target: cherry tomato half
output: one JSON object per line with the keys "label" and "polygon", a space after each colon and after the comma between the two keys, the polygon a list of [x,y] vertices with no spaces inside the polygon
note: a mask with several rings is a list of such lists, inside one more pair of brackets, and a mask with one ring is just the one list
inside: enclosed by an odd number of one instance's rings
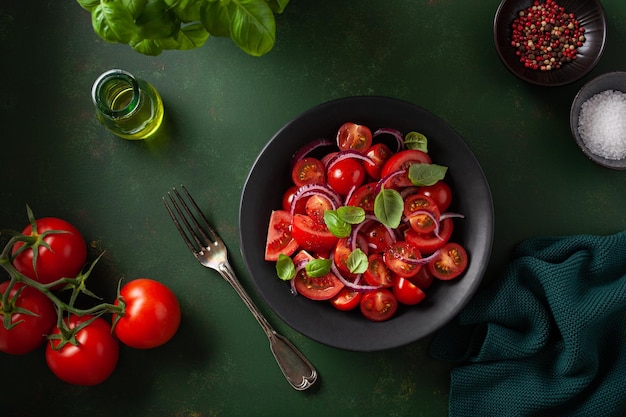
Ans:
{"label": "cherry tomato half", "polygon": [[307,199],[305,207],[306,214],[317,222],[321,224],[325,224],[324,217],[324,212],[327,210],[332,210],[333,207],[331,201],[327,198],[323,196],[319,195],[313,195]]}
{"label": "cherry tomato half", "polygon": [[334,163],[328,168],[327,175],[327,181],[329,186],[341,195],[345,196],[354,188],[361,186],[365,180],[366,176],[365,169],[359,160],[355,159],[344,159]]}
{"label": "cherry tomato half", "polygon": [[387,289],[380,289],[370,292],[364,293],[360,302],[360,309],[362,313],[367,319],[378,322],[388,320],[394,315],[398,308],[398,301],[391,291]]}
{"label": "cherry tomato half", "polygon": [[393,153],[388,146],[382,143],[378,143],[373,145],[372,145],[366,154],[374,163],[374,164],[365,161],[364,166],[368,175],[373,179],[377,180],[381,179],[381,174],[382,168],[385,163],[393,154]]}
{"label": "cherry tomato half", "polygon": [[340,150],[352,150],[363,153],[366,153],[370,147],[372,142],[372,135],[370,129],[366,126],[350,122],[346,122],[340,127],[337,134],[337,144]]}
{"label": "cherry tomato half", "polygon": [[30,224],[21,233],[28,236],[40,236],[45,232],[54,230],[61,232],[47,234],[43,239],[44,245],[38,246],[38,254],[35,268],[33,268],[33,252],[31,248],[22,249],[24,242],[18,242],[12,249],[14,267],[21,273],[44,284],[50,283],[62,278],[75,278],[86,263],[87,251],[86,244],[78,229],[66,221],[58,218],[48,217],[36,220],[36,233],[34,233]]}
{"label": "cherry tomato half", "polygon": [[404,260],[417,260],[421,259],[421,255],[418,249],[407,241],[396,241],[384,252],[383,257],[385,263],[391,271],[400,276],[406,278],[416,275],[422,265],[415,263],[411,263]]}
{"label": "cherry tomato half", "polygon": [[[106,380],[115,370],[119,356],[119,343],[112,333],[110,325],[101,317],[97,317],[89,324],[76,333],[76,345],[69,342],[59,348],[60,340],[54,339],[47,345],[45,355],[48,366],[57,377],[70,384],[86,386],[96,385]],[[70,329],[74,329],[85,322],[92,319],[92,315],[79,317],[72,314],[67,322]],[[59,336],[60,330],[56,326],[51,334]]]}
{"label": "cherry tomato half", "polygon": [[391,287],[393,284],[393,275],[391,271],[385,263],[383,259],[383,255],[380,253],[373,253],[368,258],[368,268],[363,275],[363,277],[366,283],[372,286],[376,286]]}
{"label": "cherry tomato half", "polygon": [[[165,285],[152,279],[142,278],[128,282],[120,289],[120,296],[125,304],[125,312],[115,324],[114,333],[123,344],[138,349],[148,349],[163,345],[173,337],[179,326],[181,319],[181,312],[179,303],[173,292]],[[114,313],[113,318],[114,322],[117,317]],[[115,305],[120,304],[117,299]]]}
{"label": "cherry tomato half", "polygon": [[373,222],[372,226],[368,226],[364,233],[365,238],[366,237],[370,250],[376,252],[384,252],[396,240],[391,234],[388,228],[381,223],[377,222]]}
{"label": "cherry tomato half", "polygon": [[432,163],[430,156],[426,153],[420,150],[406,149],[391,156],[383,166],[381,173],[382,178],[383,178],[397,171],[402,170],[407,171],[403,174],[398,176],[387,182],[386,187],[391,188],[397,188],[411,186],[413,185],[408,176],[408,169],[412,164],[419,163]]}
{"label": "cherry tomato half", "polygon": [[348,202],[348,205],[362,208],[367,212],[372,214],[374,210],[376,182],[372,182],[363,185],[355,190],[352,194]]}
{"label": "cherry tomato half", "polygon": [[281,253],[282,254],[289,256],[297,250],[298,244],[292,235],[291,228],[291,222],[292,218],[288,211],[280,210],[274,210],[271,214],[268,228],[265,251],[265,260],[270,261],[276,261]]}
{"label": "cherry tomato half", "polygon": [[438,256],[428,264],[428,268],[434,277],[441,280],[450,280],[456,278],[464,272],[468,263],[467,253],[463,247],[457,243],[449,242],[441,249]]}
{"label": "cherry tomato half", "polygon": [[[301,268],[293,279],[295,287],[298,293],[312,300],[329,300],[336,296],[345,286],[332,272],[320,277],[311,277],[307,275],[305,268]],[[305,251],[301,251],[293,258],[296,264],[313,259],[311,255]]]}
{"label": "cherry tomato half", "polygon": [[437,236],[433,233],[422,234],[416,232],[412,229],[407,230],[404,235],[405,236],[405,240],[409,242],[419,250],[423,254],[431,254],[445,245],[449,240],[452,234],[454,227],[453,218],[446,218],[440,222],[439,232],[439,236]]}
{"label": "cherry tomato half", "polygon": [[299,187],[309,184],[324,184],[326,181],[325,169],[321,161],[315,158],[308,157],[297,161],[292,171],[292,179],[295,185]]}
{"label": "cherry tomato half", "polygon": [[349,311],[355,309],[359,304],[362,296],[361,292],[353,290],[345,286],[337,295],[330,300],[331,304],[337,309],[341,311]]}
{"label": "cherry tomato half", "polygon": [[[33,351],[45,342],[45,337],[52,329],[56,323],[57,315],[53,303],[44,294],[33,288],[17,282],[9,293],[9,306],[7,310],[17,308],[25,310],[31,313],[12,312],[10,323],[15,326],[7,330],[0,321],[0,351],[10,354],[25,354]],[[10,282],[6,281],[0,284],[0,297],[5,294]],[[1,312],[0,319],[6,314],[5,309],[0,299]]]}
{"label": "cherry tomato half", "polygon": [[435,230],[439,221],[440,216],[440,212],[438,207],[434,200],[425,195],[419,194],[413,194],[406,199],[404,205],[404,214],[408,219],[412,229],[419,233],[429,233]]}
{"label": "cherry tomato half", "polygon": [[408,279],[400,277],[397,277],[394,282],[392,289],[393,294],[395,295],[399,303],[407,305],[414,305],[420,303],[424,299],[426,295],[423,290]]}

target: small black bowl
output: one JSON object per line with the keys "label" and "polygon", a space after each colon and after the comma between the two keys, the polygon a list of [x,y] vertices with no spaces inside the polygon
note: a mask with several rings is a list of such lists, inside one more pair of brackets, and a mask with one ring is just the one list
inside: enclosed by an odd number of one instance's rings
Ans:
{"label": "small black bowl", "polygon": [[595,95],[608,90],[620,91],[626,94],[626,72],[618,71],[601,75],[593,79],[587,83],[579,90],[572,103],[570,113],[570,126],[572,134],[578,146],[588,158],[601,166],[617,170],[626,170],[626,158],[617,160],[605,158],[594,153],[586,146],[582,139],[578,129],[580,113],[582,105],[588,100]]}
{"label": "small black bowl", "polygon": [[589,73],[599,61],[604,50],[606,38],[606,16],[600,0],[558,0],[557,3],[564,8],[566,12],[573,13],[584,29],[586,39],[583,45],[579,47],[577,59],[562,66],[561,68],[549,71],[534,70],[525,67],[516,54],[516,48],[511,45],[512,34],[513,30],[512,23],[521,11],[533,5],[533,0],[503,0],[496,11],[493,28],[495,46],[500,58],[509,71],[524,81],[541,86],[561,86],[577,81]]}

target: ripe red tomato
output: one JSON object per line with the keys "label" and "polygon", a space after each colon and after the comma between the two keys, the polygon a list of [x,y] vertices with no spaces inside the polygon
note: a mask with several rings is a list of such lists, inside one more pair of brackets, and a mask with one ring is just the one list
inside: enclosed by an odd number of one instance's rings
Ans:
{"label": "ripe red tomato", "polygon": [[337,295],[330,300],[331,304],[337,309],[341,311],[349,311],[355,309],[359,305],[362,294],[361,292],[353,290],[345,286]]}
{"label": "ripe red tomato", "polygon": [[351,122],[347,122],[340,127],[337,134],[337,144],[340,150],[353,150],[365,154],[370,147],[372,142],[372,135],[370,130],[367,126],[356,124]]}
{"label": "ripe red tomato", "polygon": [[320,224],[310,217],[306,215],[295,214],[293,218],[292,225],[292,234],[294,239],[301,248],[307,251],[316,253],[325,252],[332,250],[339,239],[331,233],[325,224]]}
{"label": "ripe red tomato", "polygon": [[[128,282],[121,288],[120,295],[125,305],[125,313],[115,322],[117,315],[112,315],[115,324],[114,332],[120,341],[128,346],[139,349],[148,349],[163,345],[173,337],[179,326],[181,319],[181,312],[179,303],[174,293],[165,285],[152,279],[142,278]],[[120,304],[117,299],[115,305]]]}
{"label": "ripe red tomato", "polygon": [[366,154],[374,163],[374,164],[365,161],[364,166],[368,175],[373,179],[377,180],[381,179],[381,174],[382,168],[385,163],[393,154],[393,153],[388,146],[382,143],[376,143],[370,147]]}
{"label": "ripe red tomato", "polygon": [[417,273],[422,265],[406,262],[402,258],[417,260],[422,258],[418,249],[407,241],[396,241],[384,252],[383,257],[385,263],[393,273],[405,278],[411,277]]}
{"label": "ripe red tomato", "polygon": [[363,277],[366,283],[372,286],[376,286],[391,287],[393,284],[393,275],[391,271],[384,262],[382,253],[373,253],[368,258],[368,268],[363,275]]}
{"label": "ripe red tomato", "polygon": [[365,169],[359,160],[353,159],[343,159],[331,165],[327,172],[327,181],[329,186],[341,195],[345,196],[354,188],[361,186],[365,180],[366,176]]}
{"label": "ripe red tomato", "polygon": [[315,158],[307,157],[296,162],[296,163],[292,171],[292,179],[295,185],[299,187],[309,184],[324,184],[326,181],[325,172],[325,168],[321,161]]}
{"label": "ripe red tomato", "polygon": [[432,163],[431,157],[426,153],[420,150],[406,149],[391,156],[383,166],[381,173],[382,178],[399,170],[407,170],[405,174],[395,177],[386,183],[386,187],[391,188],[396,188],[412,186],[413,185],[408,176],[408,169],[412,164],[419,163]]}
{"label": "ripe red tomato", "polygon": [[348,205],[363,208],[366,212],[371,213],[374,211],[376,183],[372,182],[363,185],[356,189],[352,194],[348,202]]}
{"label": "ripe red tomato", "polygon": [[281,253],[289,256],[297,250],[298,244],[292,236],[291,227],[291,220],[292,218],[288,211],[281,210],[272,211],[268,228],[265,251],[265,260],[270,261],[276,261]]}
{"label": "ripe red tomato", "polygon": [[[11,320],[12,328],[7,330],[0,320],[0,351],[10,354],[25,354],[33,351],[43,343],[47,334],[51,331],[57,321],[57,315],[53,303],[45,295],[33,288],[17,282],[9,293],[9,306],[3,306],[0,298],[0,318],[3,318],[7,311],[13,311],[17,308],[29,311],[31,314],[16,312],[12,313]],[[10,281],[6,281],[0,284],[0,297],[7,291]]]}
{"label": "ripe red tomato", "polygon": [[[76,346],[70,342],[59,348],[60,339],[53,339],[47,345],[45,355],[48,366],[57,377],[70,384],[86,386],[96,385],[106,380],[115,370],[119,356],[119,341],[112,335],[111,326],[102,318],[98,317],[76,333]],[[94,318],[91,316],[80,316],[71,315],[67,322],[70,330]],[[60,335],[60,330],[56,326],[51,335]]]}
{"label": "ripe red tomato", "polygon": [[442,280],[450,280],[457,277],[464,272],[467,266],[468,260],[467,254],[464,248],[460,244],[449,242],[441,249],[438,256],[433,260],[428,263],[429,270],[435,278]]}
{"label": "ripe red tomato", "polygon": [[313,195],[307,199],[305,207],[306,214],[317,222],[321,224],[325,224],[324,217],[324,212],[327,210],[332,210],[333,207],[331,201],[327,198],[323,196],[319,195]]}
{"label": "ripe red tomato", "polygon": [[21,249],[24,245],[22,241],[13,246],[12,253],[14,257],[13,264],[16,269],[25,276],[45,284],[53,282],[63,277],[70,278],[76,277],[83,267],[86,261],[87,251],[86,243],[78,230],[72,225],[66,221],[58,218],[49,217],[36,220],[36,234],[32,230],[31,225],[26,226],[22,232],[24,235],[40,237],[45,232],[53,230],[62,231],[62,233],[55,233],[47,234],[42,238],[44,244],[39,245],[35,269],[33,267],[33,250],[29,248]]}
{"label": "ripe red tomato", "polygon": [[422,289],[407,278],[397,277],[394,282],[392,289],[393,294],[395,295],[399,303],[407,305],[413,305],[417,304],[423,300],[426,296]]}
{"label": "ripe red tomato", "polygon": [[365,293],[364,293],[360,302],[360,308],[362,313],[367,319],[378,322],[387,320],[393,316],[397,310],[398,306],[398,301],[391,291],[387,289],[382,289]]}
{"label": "ripe red tomato", "polygon": [[419,250],[423,254],[431,254],[445,245],[449,240],[453,232],[454,226],[452,218],[445,218],[440,222],[439,237],[432,233],[423,234],[415,232],[412,228],[405,232],[405,240],[409,242]]}
{"label": "ripe red tomato", "polygon": [[448,209],[451,204],[452,200],[452,192],[448,184],[441,180],[430,186],[425,186],[419,187],[418,193],[425,195],[433,199],[439,208],[440,212],[444,213]]}

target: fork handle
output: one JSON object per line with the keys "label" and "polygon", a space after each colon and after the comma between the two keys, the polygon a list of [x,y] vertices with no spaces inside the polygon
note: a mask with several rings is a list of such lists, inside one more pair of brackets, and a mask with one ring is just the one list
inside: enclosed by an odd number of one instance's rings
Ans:
{"label": "fork handle", "polygon": [[240,283],[228,262],[224,262],[219,265],[218,270],[223,277],[234,289],[246,305],[258,322],[268,337],[270,344],[270,348],[284,376],[293,388],[300,391],[308,388],[313,385],[317,378],[317,371],[307,358],[286,338],[276,332],[254,303]]}

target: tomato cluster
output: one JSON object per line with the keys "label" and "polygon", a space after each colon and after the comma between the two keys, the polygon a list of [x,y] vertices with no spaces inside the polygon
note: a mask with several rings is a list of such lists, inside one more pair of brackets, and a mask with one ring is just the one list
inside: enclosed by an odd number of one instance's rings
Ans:
{"label": "tomato cluster", "polygon": [[[468,257],[463,245],[450,241],[454,227],[454,218],[462,215],[448,212],[452,199],[452,192],[442,175],[427,183],[417,181],[411,171],[413,165],[429,174],[434,165],[424,143],[420,143],[419,147],[407,146],[401,133],[392,131],[398,140],[398,150],[394,152],[387,143],[375,140],[382,131],[372,132],[367,126],[349,122],[338,128],[336,146],[318,157],[310,156],[318,146],[307,145],[311,151],[300,151],[292,165],[291,177],[293,184],[283,195],[282,208],[273,211],[270,218],[264,259],[279,262],[284,255],[292,258],[293,273],[284,279],[291,279],[292,290],[314,300],[329,300],[335,308],[345,311],[359,309],[366,318],[375,321],[383,321],[393,317],[400,305],[414,305],[421,302],[434,279],[449,280],[459,276],[467,269]],[[358,208],[364,217],[351,224],[345,234],[339,235],[329,224],[328,213],[338,211],[339,207]],[[392,226],[379,215],[379,207],[393,202],[380,201],[386,190],[393,190],[402,206],[397,214],[400,221]],[[329,260],[330,269],[313,275],[305,266],[316,259]],[[366,266],[356,266],[352,255],[358,250]]]}
{"label": "tomato cluster", "polygon": [[[103,303],[84,310],[75,307],[75,300],[79,293],[90,293],[86,288],[85,281],[94,265],[83,273],[87,257],[87,245],[79,230],[64,220],[52,217],[35,219],[29,209],[30,224],[20,233],[15,232],[0,256],[0,263],[9,274],[10,280],[0,283],[0,316],[3,320],[0,330],[0,351],[9,354],[28,354],[45,344],[45,356],[49,369],[59,378],[68,383],[87,386],[101,383],[114,372],[119,358],[120,342],[130,347],[144,349],[157,347],[169,341],[177,331],[181,318],[180,305],[174,293],[160,282],[145,278],[133,280],[120,287],[118,296],[112,304]],[[104,313],[111,313],[111,322],[104,318]]]}

